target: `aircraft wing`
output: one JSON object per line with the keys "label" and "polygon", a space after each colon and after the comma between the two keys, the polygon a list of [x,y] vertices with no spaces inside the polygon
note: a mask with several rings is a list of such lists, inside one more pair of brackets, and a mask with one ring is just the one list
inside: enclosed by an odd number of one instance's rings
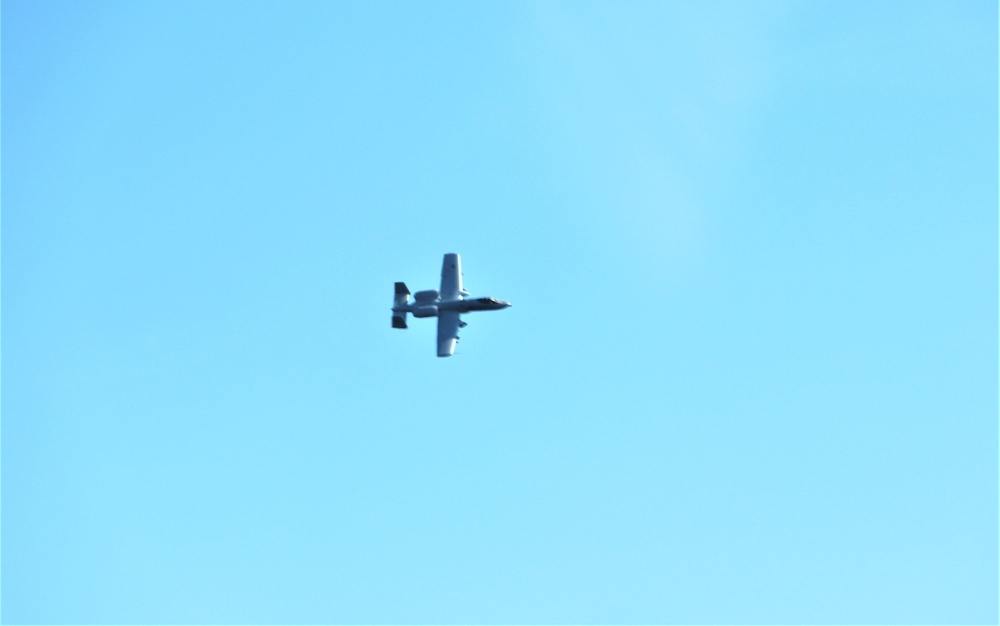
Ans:
{"label": "aircraft wing", "polygon": [[442,357],[451,356],[454,352],[458,337],[458,331],[461,325],[460,314],[456,311],[448,310],[446,311],[441,311],[438,316],[438,347],[437,356]]}
{"label": "aircraft wing", "polygon": [[459,298],[463,291],[461,265],[460,255],[453,253],[444,254],[441,277],[441,281],[440,296],[442,300],[454,300]]}

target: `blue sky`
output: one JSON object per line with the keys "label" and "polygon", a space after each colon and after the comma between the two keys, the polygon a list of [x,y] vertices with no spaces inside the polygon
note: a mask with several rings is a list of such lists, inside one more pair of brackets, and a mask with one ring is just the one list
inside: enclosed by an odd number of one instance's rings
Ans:
{"label": "blue sky", "polygon": [[[17,623],[996,623],[998,607],[997,7],[995,2],[89,2],[9,2],[2,6],[2,619]],[[390,328],[392,282],[436,288],[444,252],[461,252],[469,290],[513,301],[511,310],[470,316],[455,358],[437,359],[433,320],[414,320],[406,332]]]}

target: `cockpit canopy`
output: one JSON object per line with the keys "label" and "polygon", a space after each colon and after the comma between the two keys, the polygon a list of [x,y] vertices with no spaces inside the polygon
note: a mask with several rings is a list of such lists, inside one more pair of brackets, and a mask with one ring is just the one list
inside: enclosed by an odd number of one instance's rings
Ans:
{"label": "cockpit canopy", "polygon": [[482,297],[475,300],[482,304],[501,304],[501,301],[495,298],[489,297]]}

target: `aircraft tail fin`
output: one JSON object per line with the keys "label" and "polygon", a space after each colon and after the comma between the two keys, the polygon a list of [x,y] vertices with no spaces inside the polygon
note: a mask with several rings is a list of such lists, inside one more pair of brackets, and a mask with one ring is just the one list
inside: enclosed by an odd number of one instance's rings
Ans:
{"label": "aircraft tail fin", "polygon": [[410,293],[404,282],[396,282],[395,286],[393,310],[392,323],[392,328],[399,328],[403,329],[407,328],[406,320],[407,312],[406,308]]}

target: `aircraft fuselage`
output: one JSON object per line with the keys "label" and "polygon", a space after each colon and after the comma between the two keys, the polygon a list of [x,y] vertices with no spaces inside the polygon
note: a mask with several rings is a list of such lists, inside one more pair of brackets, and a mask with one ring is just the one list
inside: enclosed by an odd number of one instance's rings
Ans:
{"label": "aircraft fuselage", "polygon": [[465,298],[454,300],[448,300],[436,299],[393,307],[393,312],[404,312],[415,313],[420,309],[427,307],[434,307],[439,311],[456,311],[460,313],[466,313],[476,311],[502,310],[512,305],[508,302],[489,297],[480,298]]}

